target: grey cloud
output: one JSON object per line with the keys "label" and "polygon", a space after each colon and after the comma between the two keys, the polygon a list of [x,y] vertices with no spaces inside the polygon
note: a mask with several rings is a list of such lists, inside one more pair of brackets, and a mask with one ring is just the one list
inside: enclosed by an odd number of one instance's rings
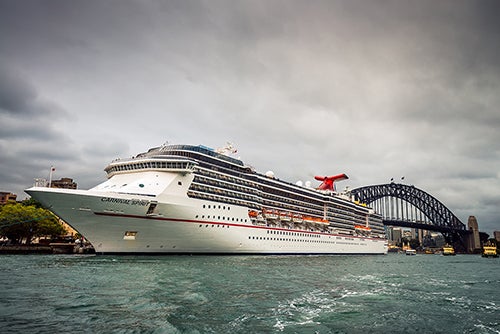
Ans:
{"label": "grey cloud", "polygon": [[[19,119],[27,120],[26,117],[43,119],[45,117],[55,117],[64,118],[68,117],[67,113],[60,107],[54,103],[43,99],[37,92],[33,84],[19,71],[13,66],[7,66],[7,64],[0,64],[0,114],[9,115]],[[5,131],[6,126],[2,127]]]}
{"label": "grey cloud", "polygon": [[[404,0],[348,1],[104,1],[6,1],[0,3],[0,55],[0,108],[0,121],[9,127],[0,131],[0,149],[12,161],[0,167],[0,186],[21,189],[22,180],[46,173],[47,164],[57,164],[57,172],[76,179],[81,187],[92,186],[103,177],[102,169],[113,157],[133,155],[166,141],[219,146],[230,140],[237,145],[244,161],[263,171],[271,169],[282,178],[292,182],[322,173],[347,172],[352,178],[344,184],[354,186],[386,182],[391,178],[406,175],[407,179],[447,203],[466,220],[468,214],[483,212],[488,228],[492,229],[497,193],[487,188],[493,199],[484,202],[485,208],[469,201],[471,186],[499,185],[500,123],[498,110],[500,21],[497,17],[500,3],[495,1],[408,1]],[[16,169],[16,165],[23,164],[20,154],[33,154],[35,161]],[[12,169],[19,170],[19,177],[8,177]]]}
{"label": "grey cloud", "polygon": [[37,97],[36,91],[33,86],[28,84],[21,74],[9,68],[0,66],[0,109],[3,113],[22,114],[28,114],[33,111],[30,106]]}

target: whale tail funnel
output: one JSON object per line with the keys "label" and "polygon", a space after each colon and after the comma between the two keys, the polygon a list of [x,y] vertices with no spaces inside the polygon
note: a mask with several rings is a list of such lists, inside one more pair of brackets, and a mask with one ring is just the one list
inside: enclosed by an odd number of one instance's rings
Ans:
{"label": "whale tail funnel", "polygon": [[342,173],[337,175],[331,176],[315,176],[315,179],[322,182],[318,188],[316,189],[321,190],[325,190],[336,191],[335,185],[335,181],[345,180],[349,178],[346,174]]}

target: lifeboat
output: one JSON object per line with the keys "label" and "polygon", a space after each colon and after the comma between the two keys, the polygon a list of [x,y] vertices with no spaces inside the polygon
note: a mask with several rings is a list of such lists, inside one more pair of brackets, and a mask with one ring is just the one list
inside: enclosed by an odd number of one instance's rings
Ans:
{"label": "lifeboat", "polygon": [[292,221],[295,223],[301,223],[303,222],[303,218],[302,215],[298,214],[294,214],[293,216],[292,214]]}
{"label": "lifeboat", "polygon": [[325,219],[317,218],[315,220],[316,225],[317,224],[325,226],[323,225],[329,225],[329,221]]}
{"label": "lifeboat", "polygon": [[313,217],[308,216],[304,216],[303,219],[304,222],[310,224],[314,223],[315,221]]}
{"label": "lifeboat", "polygon": [[250,218],[255,219],[257,218],[258,214],[258,212],[253,210],[249,210],[248,214]]}
{"label": "lifeboat", "polygon": [[282,221],[291,221],[292,219],[291,214],[287,212],[280,212],[279,215],[279,219]]}
{"label": "lifeboat", "polygon": [[264,209],[263,212],[264,217],[267,219],[274,220],[278,219],[278,212],[275,210]]}

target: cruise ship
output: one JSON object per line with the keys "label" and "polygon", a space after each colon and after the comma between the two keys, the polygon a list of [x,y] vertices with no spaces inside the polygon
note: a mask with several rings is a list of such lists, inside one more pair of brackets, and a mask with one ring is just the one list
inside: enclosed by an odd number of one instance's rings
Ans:
{"label": "cruise ship", "polygon": [[105,168],[108,180],[88,190],[64,189],[35,186],[25,191],[74,228],[92,243],[97,254],[381,254],[387,254],[387,242],[381,216],[362,203],[354,201],[347,192],[336,192],[335,182],[348,178],[345,174],[314,177],[322,183],[315,189],[308,184],[292,183],[276,178],[272,172],[260,173],[234,156],[235,151],[232,145],[216,150],[203,146],[165,144],[131,158],[115,160]]}

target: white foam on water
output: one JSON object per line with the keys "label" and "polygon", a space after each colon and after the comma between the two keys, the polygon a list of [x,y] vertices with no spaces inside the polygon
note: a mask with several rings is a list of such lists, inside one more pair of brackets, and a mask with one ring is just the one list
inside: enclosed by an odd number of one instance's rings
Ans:
{"label": "white foam on water", "polygon": [[[485,331],[484,332],[482,331],[480,332],[483,333],[493,333],[500,334],[500,330],[486,325],[484,324],[474,324],[474,328],[475,327]],[[498,327],[499,324],[497,323],[495,324],[490,324],[496,327]]]}

